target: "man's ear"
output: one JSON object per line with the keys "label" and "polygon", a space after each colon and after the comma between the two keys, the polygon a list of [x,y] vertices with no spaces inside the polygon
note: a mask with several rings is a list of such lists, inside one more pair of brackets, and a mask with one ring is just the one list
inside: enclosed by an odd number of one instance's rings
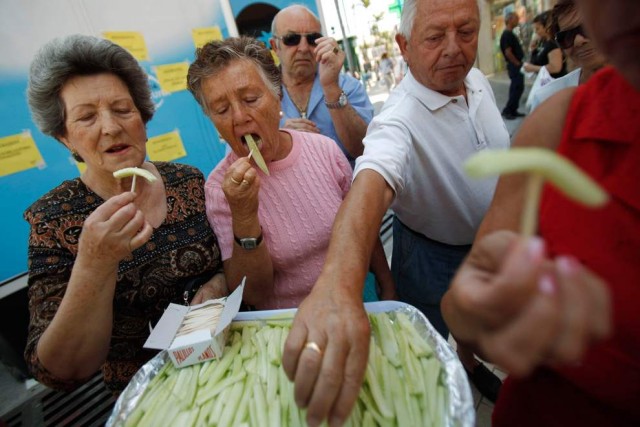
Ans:
{"label": "man's ear", "polygon": [[395,36],[395,40],[397,44],[406,63],[409,64],[407,49],[408,41],[405,36],[399,33],[398,32]]}
{"label": "man's ear", "polygon": [[277,52],[277,39],[276,41],[275,37],[273,37],[269,39],[270,46],[272,50]]}

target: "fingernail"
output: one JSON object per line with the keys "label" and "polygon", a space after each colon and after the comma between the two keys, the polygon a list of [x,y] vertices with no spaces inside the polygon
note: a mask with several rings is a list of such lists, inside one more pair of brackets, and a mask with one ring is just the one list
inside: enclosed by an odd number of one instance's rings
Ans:
{"label": "fingernail", "polygon": [[544,241],[538,237],[531,237],[527,242],[527,250],[529,255],[532,260],[538,260],[543,258],[545,249]]}
{"label": "fingernail", "polygon": [[539,289],[542,293],[547,295],[551,295],[555,294],[556,290],[556,286],[554,281],[552,277],[547,274],[543,274],[540,278],[538,283]]}
{"label": "fingernail", "polygon": [[564,276],[570,276],[574,274],[577,270],[578,264],[576,259],[570,256],[560,256],[556,259],[559,272]]}

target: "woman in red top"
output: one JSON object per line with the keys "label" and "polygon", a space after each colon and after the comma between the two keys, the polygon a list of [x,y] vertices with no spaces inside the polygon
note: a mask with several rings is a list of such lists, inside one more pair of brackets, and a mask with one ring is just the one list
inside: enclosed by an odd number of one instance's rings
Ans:
{"label": "woman in red top", "polygon": [[482,226],[472,252],[443,300],[443,312],[455,338],[476,346],[479,352],[512,373],[504,384],[494,412],[494,426],[559,425],[640,425],[640,317],[636,313],[640,298],[640,146],[640,65],[637,50],[640,34],[639,22],[618,17],[640,17],[640,2],[625,0],[602,2],[584,0],[580,2],[589,34],[618,69],[606,68],[595,75],[585,85],[559,93],[541,106],[523,124],[514,144],[520,146],[544,146],[555,149],[576,163],[607,190],[612,200],[602,209],[588,210],[575,204],[548,187],[544,191],[540,212],[540,237],[526,241],[508,232],[487,233],[500,229],[517,230],[524,186],[524,177],[506,176],[500,180],[492,206]]}

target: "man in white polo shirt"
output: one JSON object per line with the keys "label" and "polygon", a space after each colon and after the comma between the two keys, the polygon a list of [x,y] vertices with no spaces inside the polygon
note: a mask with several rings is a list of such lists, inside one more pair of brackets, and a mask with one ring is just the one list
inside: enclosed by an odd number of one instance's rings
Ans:
{"label": "man in white polo shirt", "polygon": [[[341,207],[333,227],[333,234],[324,268],[311,294],[301,305],[285,348],[285,370],[296,382],[296,401],[308,404],[308,421],[328,414],[335,419],[352,396],[352,390],[366,364],[368,337],[361,337],[368,329],[359,294],[382,217],[390,206],[395,212],[392,265],[400,299],[419,308],[445,338],[449,333],[440,311],[440,302],[456,269],[469,250],[477,229],[491,201],[497,179],[474,180],[464,175],[463,164],[472,154],[488,149],[507,149],[510,143],[509,135],[497,107],[489,82],[479,70],[472,68],[476,58],[480,17],[476,0],[405,0],[399,32],[396,39],[410,71],[392,93],[378,116],[371,122],[364,140],[364,154],[357,159],[352,187]],[[480,392],[495,400],[501,382],[474,358],[471,351],[462,347],[460,357],[474,383],[485,388]],[[321,348],[322,364],[316,369],[311,369],[319,355],[305,349],[310,342]],[[296,372],[302,365],[313,374]]]}

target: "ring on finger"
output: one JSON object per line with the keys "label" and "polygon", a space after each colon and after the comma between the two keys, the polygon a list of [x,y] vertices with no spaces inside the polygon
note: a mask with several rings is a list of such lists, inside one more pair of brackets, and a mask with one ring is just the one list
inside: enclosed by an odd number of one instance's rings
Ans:
{"label": "ring on finger", "polygon": [[[239,185],[241,184],[241,182],[235,179],[231,176],[230,179],[234,184]],[[245,181],[244,179],[243,181]]]}
{"label": "ring on finger", "polygon": [[319,346],[316,342],[312,341],[308,341],[304,346],[305,351],[307,349],[311,350],[317,353],[321,356],[323,355],[323,353]]}
{"label": "ring on finger", "polygon": [[335,55],[336,54],[339,52],[339,48],[336,46],[335,45],[332,51]]}

